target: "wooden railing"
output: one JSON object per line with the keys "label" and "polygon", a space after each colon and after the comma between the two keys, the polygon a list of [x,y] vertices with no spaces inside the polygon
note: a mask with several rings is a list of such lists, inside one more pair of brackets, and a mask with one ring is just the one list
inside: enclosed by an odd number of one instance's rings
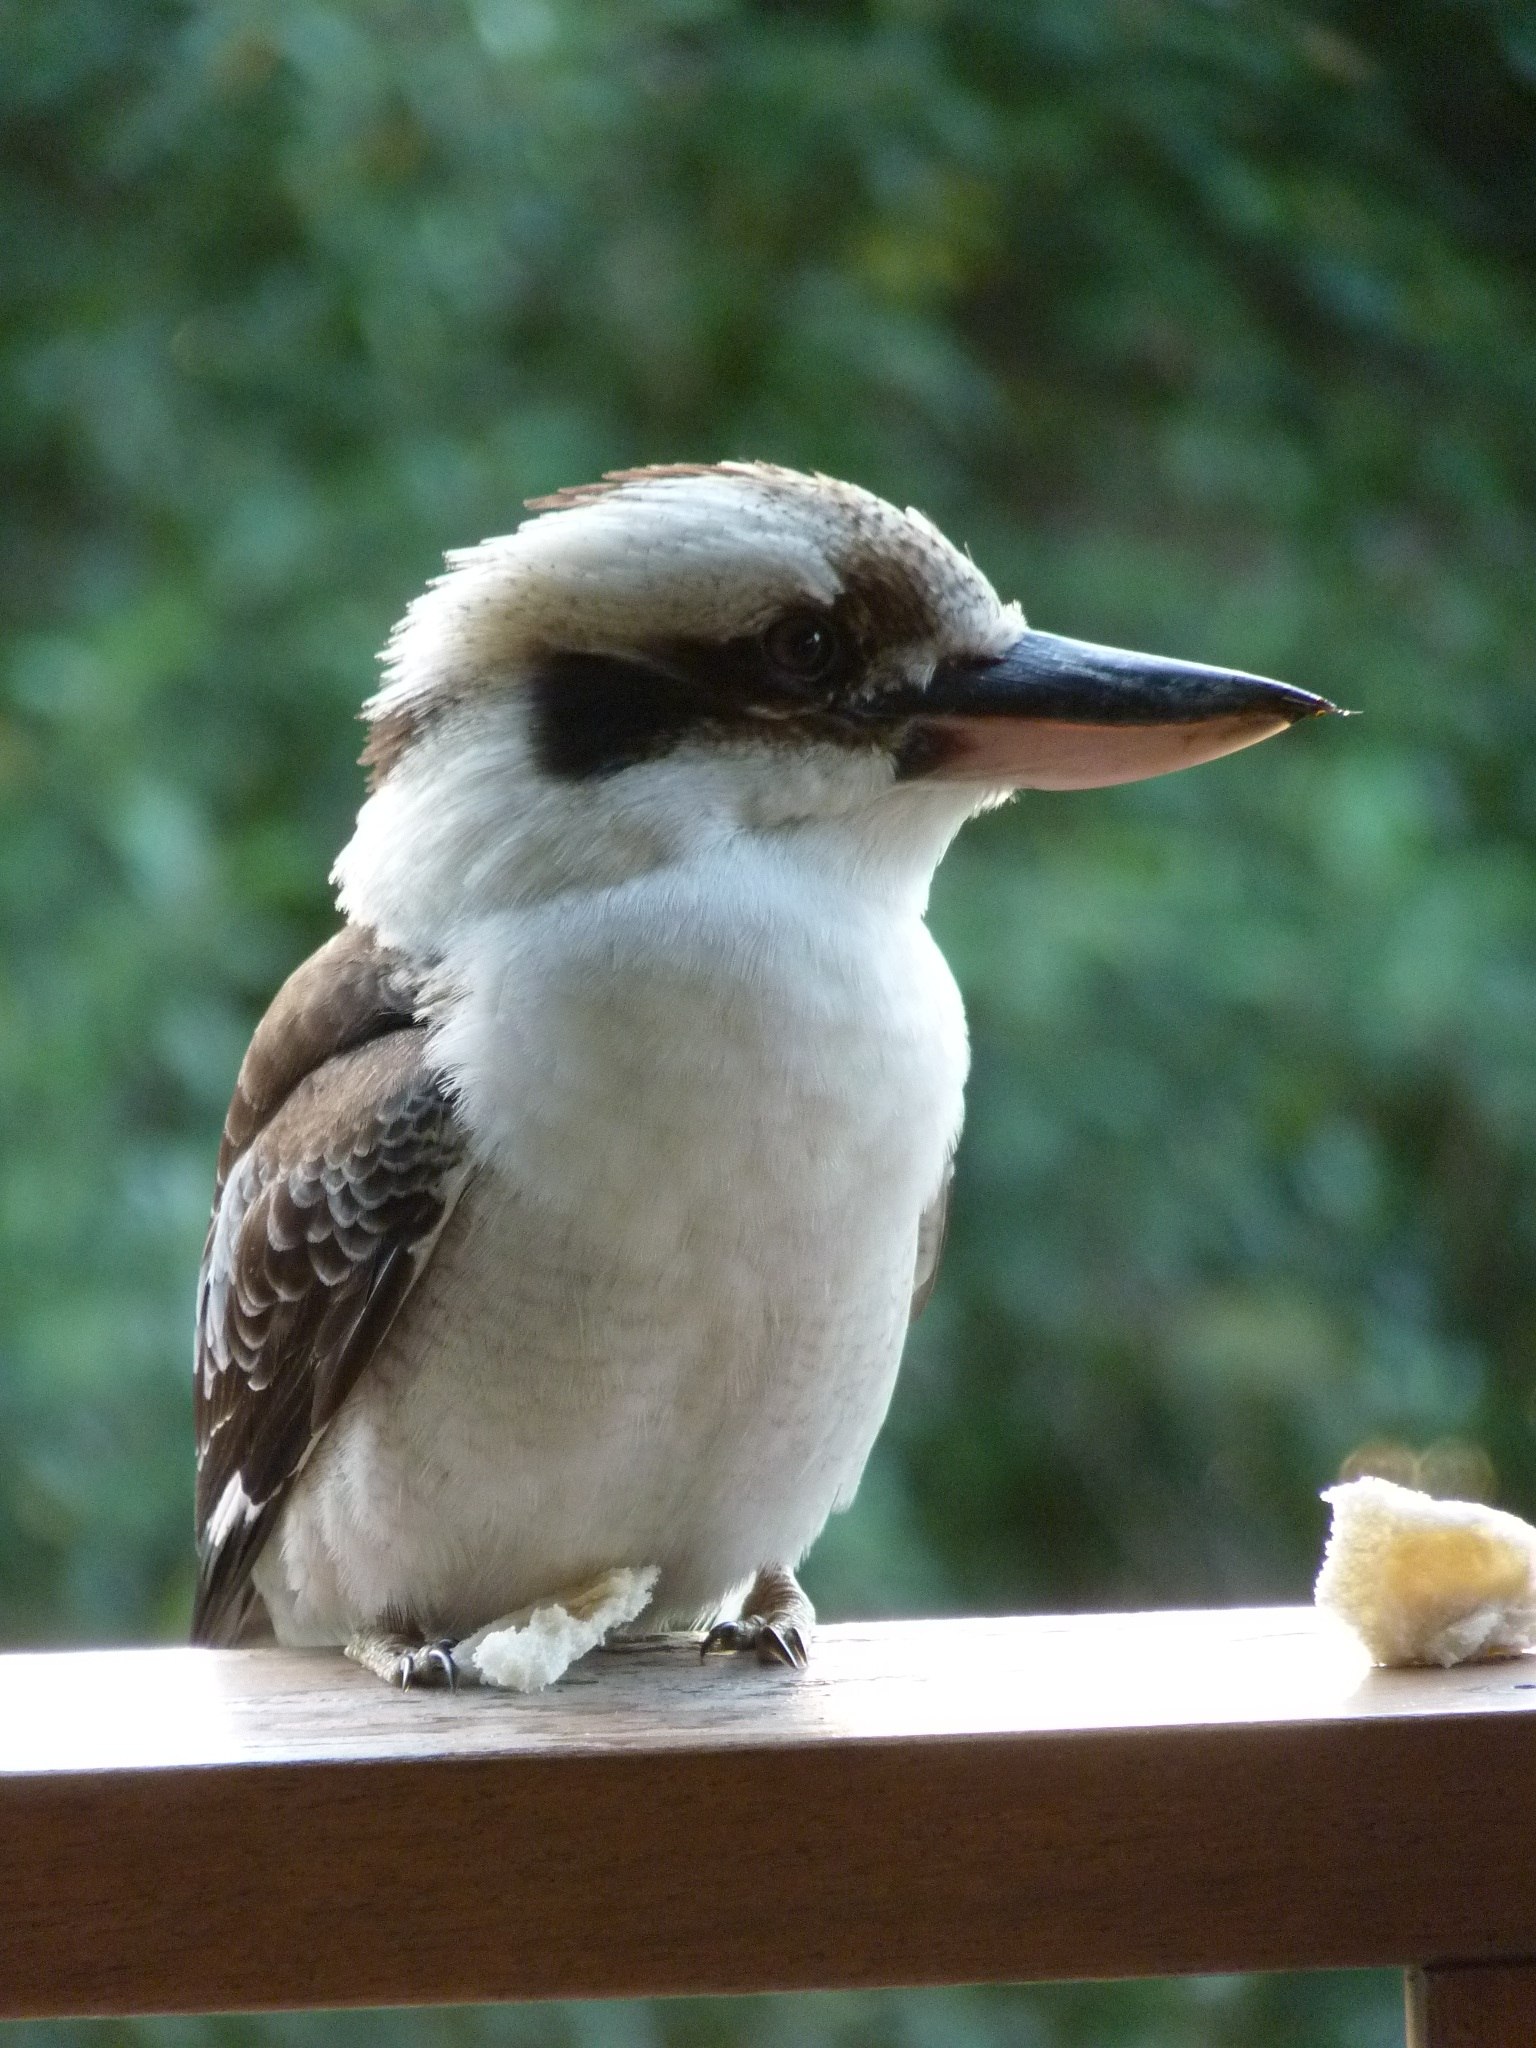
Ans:
{"label": "wooden railing", "polygon": [[823,1627],[808,1674],[771,1671],[679,1641],[599,1653],[545,1696],[393,1694],[332,1654],[157,1650],[0,1657],[0,2015],[21,2016],[476,2001],[1394,1965],[1409,1969],[1409,2040],[1418,2048],[1531,2048],[1536,2042],[1536,1710],[1536,1658],[1446,1672],[1377,1672],[1306,1609]]}

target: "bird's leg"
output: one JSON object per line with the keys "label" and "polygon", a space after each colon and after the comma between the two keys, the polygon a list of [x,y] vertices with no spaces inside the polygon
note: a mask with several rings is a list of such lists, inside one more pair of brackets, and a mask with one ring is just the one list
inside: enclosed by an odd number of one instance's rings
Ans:
{"label": "bird's leg", "polygon": [[392,1686],[405,1691],[417,1686],[456,1689],[460,1673],[453,1654],[452,1639],[426,1639],[420,1634],[382,1628],[357,1631],[345,1645],[345,1655]]}
{"label": "bird's leg", "polygon": [[792,1571],[784,1565],[767,1565],[760,1570],[746,1597],[740,1618],[716,1622],[705,1635],[700,1655],[719,1650],[752,1650],[759,1662],[804,1669],[808,1661],[806,1639],[814,1619],[814,1608]]}

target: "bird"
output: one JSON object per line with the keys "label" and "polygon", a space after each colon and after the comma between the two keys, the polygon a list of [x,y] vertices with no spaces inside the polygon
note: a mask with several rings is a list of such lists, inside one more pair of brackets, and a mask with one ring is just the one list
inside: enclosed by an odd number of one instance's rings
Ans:
{"label": "bird", "polygon": [[1314,693],[1244,672],[1132,653],[1038,631],[924,515],[832,478],[746,461],[630,469],[538,499],[512,532],[454,554],[393,631],[366,717],[368,790],[333,872],[340,929],[288,978],[252,1036],[225,1121],[196,1306],[197,1569],[192,1640],[336,1647],[394,1686],[456,1682],[455,1645],[503,1617],[643,1565],[653,1586],[643,1619],[788,1668],[805,1664],[815,1612],[796,1574],[827,1519],[851,1501],[891,1399],[907,1328],[934,1285],[962,1116],[969,1047],[961,996],[925,920],[935,867],[966,820],[1024,788],[1074,790],[1136,780],[1214,759],[1338,707]]}

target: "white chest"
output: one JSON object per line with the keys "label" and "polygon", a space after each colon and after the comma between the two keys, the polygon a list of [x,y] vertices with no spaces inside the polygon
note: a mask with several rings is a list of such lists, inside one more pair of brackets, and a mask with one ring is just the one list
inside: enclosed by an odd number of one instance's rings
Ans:
{"label": "white chest", "polygon": [[481,1153],[536,1202],[590,1239],[666,1251],[703,1229],[719,1248],[733,1239],[767,1250],[801,1239],[820,1245],[829,1221],[854,1232],[931,1194],[959,1126],[966,1059],[963,1013],[951,976],[921,920],[809,882],[802,872],[744,859],[720,872],[651,875],[625,888],[490,921],[463,946],[464,997],[436,1036],[437,1051],[456,1079]]}
{"label": "white chest", "polygon": [[[953,981],[918,916],[870,907],[771,863],[749,874],[653,876],[622,891],[495,918],[464,938],[455,962],[463,992],[438,1029],[437,1050],[458,1085],[482,1165],[388,1349],[333,1431],[325,1542],[398,1561],[409,1552],[416,1583],[396,1604],[453,1603],[464,1627],[614,1562],[662,1566],[661,1603],[676,1613],[707,1609],[764,1563],[797,1561],[833,1507],[852,1493],[888,1403],[906,1327],[919,1216],[938,1186],[959,1125],[966,1058],[963,1016]],[[356,1562],[346,1575],[370,1599],[369,1568]],[[389,1502],[387,1525],[365,1526],[378,1500]]]}

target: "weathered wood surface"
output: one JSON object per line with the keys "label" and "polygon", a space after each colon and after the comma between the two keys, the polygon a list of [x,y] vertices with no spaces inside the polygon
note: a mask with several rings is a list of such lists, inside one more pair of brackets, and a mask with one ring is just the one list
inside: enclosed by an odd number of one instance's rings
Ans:
{"label": "weathered wood surface", "polygon": [[427,2002],[1480,1961],[1536,1955],[1536,1658],[1445,1673],[1378,1673],[1306,1609],[1212,1613],[914,1623],[820,1629],[811,1672],[797,1676],[726,1656],[703,1665],[689,1642],[597,1654],[545,1696],[394,1694],[332,1655],[174,1650],[0,1657],[0,2015]]}

